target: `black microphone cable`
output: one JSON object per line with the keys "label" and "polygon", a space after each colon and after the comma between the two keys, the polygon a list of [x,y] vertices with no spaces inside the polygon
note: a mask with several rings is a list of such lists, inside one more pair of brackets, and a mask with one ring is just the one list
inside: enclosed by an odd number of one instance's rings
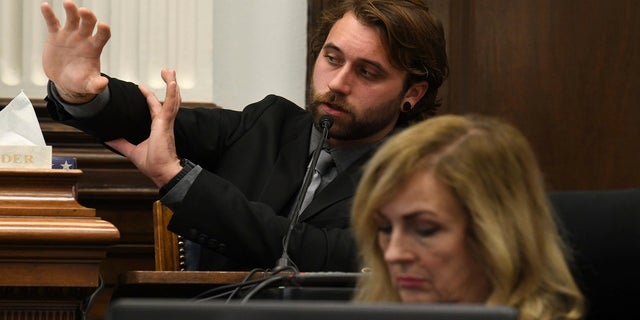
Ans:
{"label": "black microphone cable", "polygon": [[[245,283],[250,280],[253,275],[258,272],[263,271],[265,270],[261,269],[253,269],[248,273],[240,283]],[[227,298],[226,302],[229,303],[233,298],[235,294],[237,294],[241,287],[242,286],[238,286],[231,292]]]}
{"label": "black microphone cable", "polygon": [[[287,232],[283,239],[283,253],[276,263],[276,267],[271,271],[269,275],[259,279],[249,280],[254,273],[264,270],[256,269],[252,270],[241,282],[232,284],[225,285],[210,289],[195,296],[192,300],[199,301],[204,301],[228,296],[227,303],[241,290],[250,288],[249,292],[242,299],[242,304],[250,300],[254,295],[273,284],[291,277],[299,272],[296,266],[290,259],[288,255],[288,251],[289,241],[293,230],[299,219],[299,215],[306,191],[310,183],[321,151],[328,137],[330,127],[333,125],[334,119],[330,116],[324,115],[319,118],[318,124],[322,131],[322,138],[313,153],[311,162],[305,174],[303,183],[298,193],[293,211],[291,214],[288,227]],[[281,274],[288,270],[288,274]]]}
{"label": "black microphone cable", "polygon": [[282,268],[289,267],[293,264],[295,271],[298,272],[297,268],[288,255],[288,250],[290,238],[293,230],[298,221],[301,208],[307,189],[311,181],[312,176],[322,148],[328,137],[329,130],[333,124],[334,120],[330,115],[322,115],[318,122],[319,126],[322,130],[322,138],[313,153],[312,160],[310,166],[308,167],[304,177],[303,183],[298,193],[293,211],[290,217],[288,229],[283,241],[283,252],[280,258],[276,262],[276,266],[273,271],[276,271]]}
{"label": "black microphone cable", "polygon": [[[272,278],[285,279],[282,275],[285,271],[294,272],[293,267],[286,267],[278,271],[270,272],[267,270],[257,268],[250,271],[248,273],[242,281],[212,288],[200,293],[189,300],[196,302],[203,302],[229,296],[227,300],[227,304],[240,290],[246,290],[255,291],[257,292],[251,293],[251,297],[265,286],[262,286],[256,291],[255,287],[266,281],[273,282]],[[250,278],[258,272],[270,273],[266,274],[261,278],[251,280]]]}

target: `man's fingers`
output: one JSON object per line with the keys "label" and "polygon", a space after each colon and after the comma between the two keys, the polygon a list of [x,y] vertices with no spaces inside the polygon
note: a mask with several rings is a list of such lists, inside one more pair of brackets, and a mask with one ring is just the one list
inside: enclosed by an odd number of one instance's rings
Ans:
{"label": "man's fingers", "polygon": [[178,85],[177,86],[177,81],[176,84],[177,96],[177,100],[178,108],[181,103],[181,92]]}
{"label": "man's fingers", "polygon": [[63,5],[65,10],[66,16],[65,29],[74,30],[78,28],[78,26],[80,18],[77,7],[73,1],[64,1]]}
{"label": "man's fingers", "polygon": [[161,105],[159,101],[153,92],[144,86],[142,85],[138,85],[139,88],[141,92],[146,99],[148,104],[151,106]]}
{"label": "man's fingers", "polygon": [[138,85],[138,86],[141,91],[143,95],[147,100],[151,99],[157,101],[159,100],[156,98],[154,93],[143,85]]}
{"label": "man's fingers", "polygon": [[165,98],[164,103],[161,103],[152,91],[142,85],[138,85],[141,92],[146,99],[153,117],[161,112],[168,117],[173,117],[179,108],[181,100],[181,97],[178,85],[175,79],[175,71],[171,70],[163,70],[161,72],[163,80],[167,83],[166,86]]}
{"label": "man's fingers", "polygon": [[58,31],[60,28],[60,23],[49,3],[45,2],[44,1],[41,5],[41,12],[45,20],[48,30],[49,33],[53,33]]}
{"label": "man's fingers", "polygon": [[96,16],[89,10],[85,8],[79,8],[78,12],[81,19],[78,31],[78,34],[83,37],[90,37],[93,33],[97,20]]}
{"label": "man's fingers", "polygon": [[139,88],[141,92],[146,99],[151,115],[154,117],[162,110],[162,105],[161,103],[152,91],[142,85],[138,85]]}
{"label": "man's fingers", "polygon": [[136,146],[132,144],[126,140],[122,138],[117,139],[105,142],[105,144],[106,144],[123,155],[127,157],[132,153]]}
{"label": "man's fingers", "polygon": [[167,86],[166,88],[165,101],[165,105],[169,103],[174,108],[178,108],[181,101],[181,97],[179,87],[177,83],[175,70],[171,69],[162,69],[161,75]]}
{"label": "man's fingers", "polygon": [[176,101],[177,107],[179,107],[181,103],[181,92],[176,80]]}
{"label": "man's fingers", "polygon": [[164,81],[164,82],[168,84],[171,81],[176,81],[176,74],[175,70],[171,69],[162,69],[161,72],[161,76]]}
{"label": "man's fingers", "polygon": [[111,35],[109,26],[105,23],[101,22],[99,23],[98,24],[97,31],[94,37],[95,45],[100,47],[104,47],[109,39]]}
{"label": "man's fingers", "polygon": [[170,103],[173,105],[176,104],[178,96],[177,82],[173,81],[171,81],[167,83],[166,87],[166,91],[165,104]]}
{"label": "man's fingers", "polygon": [[162,69],[161,72],[162,79],[163,79],[167,86],[166,91],[166,100],[172,99],[175,100],[180,98],[178,85],[177,84],[176,74],[175,70],[171,69]]}

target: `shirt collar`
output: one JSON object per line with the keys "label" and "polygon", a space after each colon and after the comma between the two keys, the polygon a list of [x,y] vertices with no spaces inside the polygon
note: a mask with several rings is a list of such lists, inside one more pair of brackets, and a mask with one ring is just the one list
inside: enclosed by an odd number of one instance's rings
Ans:
{"label": "shirt collar", "polygon": [[[367,144],[356,145],[336,147],[330,148],[326,145],[325,147],[331,154],[336,165],[336,167],[339,173],[343,172],[357,160],[366,153],[376,148],[390,137],[402,129],[397,127],[392,130],[392,132],[380,140],[373,143]],[[322,132],[314,126],[312,126],[308,155],[311,156],[315,149],[322,139]]]}

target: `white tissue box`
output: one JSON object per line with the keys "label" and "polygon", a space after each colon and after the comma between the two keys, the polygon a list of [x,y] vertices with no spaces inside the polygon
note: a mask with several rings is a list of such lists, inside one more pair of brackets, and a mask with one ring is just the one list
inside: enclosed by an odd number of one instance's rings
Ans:
{"label": "white tissue box", "polygon": [[28,168],[51,169],[52,165],[52,147],[50,146],[8,145],[0,145],[0,168]]}

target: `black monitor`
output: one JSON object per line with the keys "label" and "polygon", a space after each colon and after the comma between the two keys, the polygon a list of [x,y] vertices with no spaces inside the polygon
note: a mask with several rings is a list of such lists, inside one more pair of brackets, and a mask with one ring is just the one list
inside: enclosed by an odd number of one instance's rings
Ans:
{"label": "black monitor", "polygon": [[328,302],[256,300],[245,303],[233,302],[226,303],[220,300],[197,302],[192,300],[176,299],[122,298],[112,302],[107,313],[106,320],[138,320],[143,319],[166,320],[237,320],[269,320],[273,319],[286,320],[411,320],[517,320],[517,311],[513,308],[502,306],[492,306],[457,304],[368,304],[348,302]]}

